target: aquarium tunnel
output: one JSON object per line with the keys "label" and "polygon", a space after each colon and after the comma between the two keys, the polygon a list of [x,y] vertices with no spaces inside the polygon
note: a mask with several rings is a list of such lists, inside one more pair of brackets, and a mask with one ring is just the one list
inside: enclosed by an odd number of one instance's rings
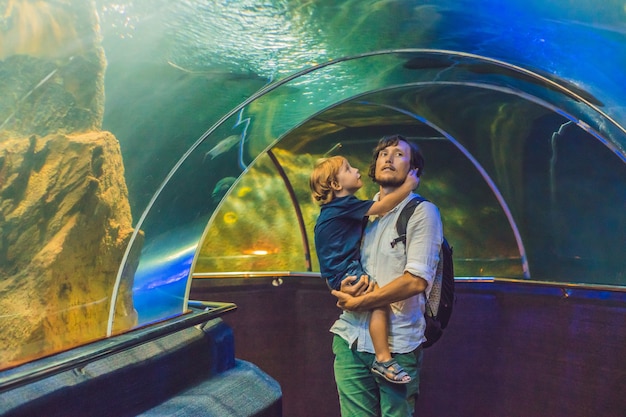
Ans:
{"label": "aquarium tunnel", "polygon": [[[620,359],[626,348],[626,105],[626,6],[620,2],[556,1],[351,1],[128,1],[18,0],[0,2],[0,237],[0,326],[0,415],[29,415],[44,408],[52,415],[78,415],[89,402],[88,415],[102,415],[108,396],[119,396],[121,402],[107,415],[156,415],[187,407],[189,415],[237,415],[334,416],[340,414],[333,377],[330,327],[340,312],[320,276],[312,230],[320,210],[309,191],[309,175],[318,158],[342,154],[363,173],[364,187],[356,195],[366,200],[377,192],[377,185],[365,178],[375,145],[382,136],[399,133],[419,145],[427,161],[417,192],[439,206],[446,236],[453,247],[457,295],[456,313],[440,344],[427,350],[417,414],[447,416],[625,416],[626,367]],[[162,372],[164,376],[154,387],[142,384]],[[68,405],[68,395],[86,398]]]}
{"label": "aquarium tunnel", "polygon": [[[378,138],[395,131],[419,143],[428,157],[420,192],[441,206],[447,234],[455,244],[457,277],[528,279],[616,286],[623,277],[623,182],[625,161],[623,128],[599,109],[597,99],[564,83],[500,61],[468,54],[437,50],[391,50],[346,58],[298,73],[257,93],[202,136],[174,167],[140,219],[127,253],[133,253],[135,244],[143,247],[134,280],[134,301],[141,323],[157,319],[165,312],[172,315],[183,312],[192,270],[197,278],[234,272],[310,272],[320,270],[312,243],[312,231],[319,208],[312,201],[307,183],[312,166],[319,157],[344,153],[365,171]],[[205,192],[191,196],[185,185],[201,178]],[[344,89],[328,92],[324,84],[327,79],[345,80]],[[590,168],[584,180],[572,175],[583,166]],[[362,199],[375,194],[375,188],[362,189]],[[306,102],[293,105],[294,97],[306,97]],[[602,213],[602,224],[589,212]],[[217,175],[201,176],[203,169]],[[153,317],[150,308],[160,311]]]}

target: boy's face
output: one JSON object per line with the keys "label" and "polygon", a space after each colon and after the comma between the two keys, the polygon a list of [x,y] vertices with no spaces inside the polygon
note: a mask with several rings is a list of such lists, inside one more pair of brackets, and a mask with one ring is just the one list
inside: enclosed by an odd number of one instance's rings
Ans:
{"label": "boy's face", "polygon": [[375,167],[375,177],[378,184],[383,187],[397,187],[403,184],[410,169],[410,147],[405,141],[400,141],[395,145],[391,145],[381,150],[378,154]]}
{"label": "boy's face", "polygon": [[351,167],[351,165],[345,160],[336,176],[337,183],[342,189],[351,194],[353,194],[361,188],[363,184],[362,183],[361,176],[358,169]]}

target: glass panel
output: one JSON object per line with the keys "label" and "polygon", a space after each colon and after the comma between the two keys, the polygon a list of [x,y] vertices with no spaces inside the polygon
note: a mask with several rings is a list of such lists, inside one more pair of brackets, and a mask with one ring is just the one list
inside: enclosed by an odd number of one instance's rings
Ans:
{"label": "glass panel", "polygon": [[[468,158],[475,183],[484,183],[485,191],[475,197],[487,204],[486,196],[491,194],[499,207],[496,211],[508,222],[509,237],[495,238],[492,227],[488,236],[471,234],[470,240],[458,243],[457,257],[471,275],[530,277],[527,252],[524,243],[526,231],[520,232],[518,223],[525,224],[524,161],[520,156],[536,120],[553,117],[560,125],[570,119],[589,132],[618,159],[624,159],[619,142],[594,130],[611,124],[595,122],[601,115],[569,91],[557,88],[543,90],[543,98],[524,92],[523,87],[531,91],[542,81],[508,67],[505,72],[495,63],[465,54],[446,58],[463,60],[465,64],[443,73],[438,72],[436,81],[420,81],[429,74],[415,69],[415,59],[424,60],[424,52],[400,51],[344,60],[285,79],[282,83],[263,90],[198,141],[179,163],[139,225],[146,239],[135,281],[134,301],[141,321],[155,319],[147,306],[158,306],[159,314],[174,314],[184,311],[187,280],[197,242],[219,201],[211,201],[216,189],[228,189],[250,165],[255,166],[255,157],[288,137],[290,132],[314,115],[315,122],[331,120],[338,132],[363,116],[361,107],[371,107],[365,115],[391,108],[391,113],[406,114],[425,123],[453,142],[464,158]],[[232,253],[212,254],[206,246],[202,258],[238,256],[253,248],[239,247]],[[292,174],[294,187],[301,194],[307,194],[301,180],[309,167]],[[320,132],[306,134],[296,146],[299,155],[309,142],[320,140]],[[451,195],[466,195],[464,189],[479,190],[471,181],[471,175],[460,173],[468,183],[452,191]],[[210,173],[204,182],[209,186],[200,194],[195,184],[203,178],[203,172]],[[348,99],[358,108],[356,112],[348,106],[324,111]],[[228,204],[217,218],[223,223],[225,214],[233,212]],[[471,213],[490,212],[476,209],[475,202],[467,201]],[[393,87],[365,96],[366,91],[376,91],[386,85]],[[514,251],[501,242],[512,238]],[[467,67],[480,64],[481,71],[467,71]],[[476,243],[493,241],[481,251]],[[440,158],[450,161],[455,159],[445,151]],[[219,231],[210,231],[210,227],[219,223],[209,223],[208,236],[215,236]],[[294,263],[306,255],[292,253]],[[247,216],[242,212],[234,212],[238,219]],[[341,83],[342,89],[328,87],[335,83]],[[464,246],[478,253],[463,253]],[[258,207],[246,207],[249,213],[255,212]],[[434,52],[433,56],[440,60],[441,52]],[[293,248],[282,247],[282,255]],[[311,224],[311,218],[304,218],[304,224]],[[232,243],[213,247],[232,247]],[[336,123],[334,112],[341,114]],[[466,218],[464,225],[475,223]],[[418,82],[408,82],[414,76]],[[464,215],[457,215],[456,222]],[[446,198],[440,204],[444,208]]]}
{"label": "glass panel", "polygon": [[[437,204],[441,209],[448,239],[454,243],[456,258],[456,272],[458,276],[504,276],[523,277],[522,259],[510,226],[493,192],[470,161],[454,144],[436,130],[407,115],[389,108],[360,104],[364,101],[381,102],[383,96],[386,103],[393,103],[393,93],[380,93],[340,105],[319,115],[312,121],[289,133],[277,146],[296,150],[298,161],[308,161],[300,167],[301,175],[293,179],[294,186],[299,185],[305,198],[300,200],[304,213],[310,213],[308,235],[313,237],[313,226],[320,208],[312,204],[307,181],[315,160],[325,155],[337,153],[348,156],[352,165],[358,167],[365,176],[371,160],[371,152],[379,138],[386,134],[399,132],[419,144],[428,160],[419,192]],[[358,193],[359,198],[371,198],[377,190],[376,185],[366,178],[364,187]],[[300,139],[317,134],[316,140],[305,144]],[[321,132],[319,120],[326,120],[328,128],[326,132]],[[484,223],[493,225],[487,230],[483,228]],[[470,212],[474,217],[473,221],[469,221]],[[319,270],[315,261],[314,270]]]}
{"label": "glass panel", "polygon": [[[380,136],[399,131],[418,142],[427,156],[427,170],[419,190],[440,206],[449,240],[454,244],[457,276],[529,278],[551,281],[592,282],[602,284],[618,284],[624,272],[617,265],[619,258],[610,248],[622,248],[623,238],[619,233],[604,234],[608,240],[597,248],[604,254],[584,268],[582,249],[566,248],[562,241],[573,229],[553,230],[557,223],[546,222],[545,217],[564,219],[552,201],[556,192],[570,196],[570,187],[558,180],[554,165],[557,158],[551,144],[565,141],[558,132],[564,126],[585,140],[585,148],[599,150],[610,165],[598,164],[587,182],[596,184],[586,191],[600,195],[593,197],[613,224],[623,224],[624,219],[617,194],[597,187],[609,171],[611,179],[609,189],[626,181],[625,167],[618,142],[604,138],[586,123],[574,123],[579,120],[573,114],[584,116],[578,98],[566,91],[551,90],[540,97],[520,91],[528,79],[494,80],[484,66],[481,73],[486,77],[460,82],[418,82],[402,87],[395,83],[393,87],[328,108],[285,134],[272,150],[288,175],[290,184],[296,189],[308,240],[312,241],[314,222],[319,209],[311,203],[308,187],[308,175],[316,159],[328,153],[338,152],[349,157],[354,165],[366,171],[370,151]],[[226,238],[209,224],[210,244],[204,244],[201,256],[228,258],[247,249],[227,246]],[[566,272],[561,251],[578,252],[570,257],[577,266],[577,278]],[[363,198],[373,195],[376,187],[365,187],[358,195]],[[251,212],[269,202],[256,202],[244,209]],[[317,271],[319,267],[312,247],[312,268]],[[575,221],[590,228],[593,223],[582,218]],[[300,252],[293,251],[294,260],[303,258]],[[279,234],[288,234],[290,230],[273,229]],[[274,113],[262,119],[273,122]],[[209,252],[229,247],[232,251]],[[533,90],[537,83],[531,82],[528,89]],[[220,268],[197,271],[225,271]],[[563,271],[564,275],[555,276],[556,271]],[[277,270],[270,266],[263,270]],[[551,184],[547,193],[546,183]]]}
{"label": "glass panel", "polygon": [[[0,328],[0,368],[11,367],[36,358],[106,337],[111,298],[117,270],[132,233],[132,222],[120,145],[114,135],[101,129],[104,103],[104,77],[107,61],[102,47],[96,12],[92,2],[59,2],[1,1],[0,6]],[[128,280],[122,279],[119,286],[119,308],[116,313],[117,331],[129,330],[137,323]]]}
{"label": "glass panel", "polygon": [[570,282],[595,283],[618,285],[626,285],[626,270],[623,256],[626,245],[626,200],[624,194],[626,182],[626,165],[593,137],[570,123],[555,126],[555,133],[548,139],[535,137],[533,142],[527,144],[525,154],[528,160],[526,178],[534,187],[527,190],[526,205],[529,221],[534,222],[528,227],[533,231],[537,276],[542,279]]}
{"label": "glass panel", "polygon": [[[298,231],[299,227],[293,202],[283,180],[268,154],[258,159],[255,164],[237,184],[232,186],[228,195],[218,209],[204,238],[195,266],[195,272],[262,271],[306,271],[308,268],[305,253],[309,250],[302,247],[304,243]],[[288,172],[299,167],[298,161],[287,161],[280,157],[281,168]],[[275,151],[275,155],[283,152]],[[300,186],[298,195],[302,192]]]}
{"label": "glass panel", "polygon": [[[377,74],[402,70],[397,54],[384,54],[363,59],[340,60],[332,65],[322,66],[313,71],[307,70],[286,79],[280,83],[262,90],[212,128],[193,145],[174,168],[138,222],[136,238],[127,252],[141,254],[134,281],[133,294],[134,306],[139,316],[139,325],[170,316],[184,313],[188,281],[194,253],[203,230],[220,201],[212,196],[217,192],[218,197],[235,182],[241,173],[246,173],[249,165],[254,166],[255,158],[271,147],[281,135],[297,126],[313,114],[332,104],[363,93],[380,81]],[[197,182],[205,183],[204,189],[197,189]],[[343,86],[328,90],[328,84]]]}

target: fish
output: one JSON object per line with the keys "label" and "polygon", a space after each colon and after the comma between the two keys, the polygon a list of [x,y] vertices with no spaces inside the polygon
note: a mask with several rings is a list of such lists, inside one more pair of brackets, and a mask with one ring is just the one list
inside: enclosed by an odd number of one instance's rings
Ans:
{"label": "fish", "polygon": [[215,202],[221,200],[228,191],[233,184],[235,183],[236,179],[235,177],[224,177],[217,182],[212,192],[211,198]]}
{"label": "fish", "polygon": [[231,135],[221,141],[205,154],[203,161],[209,156],[211,160],[229,150],[234,146],[241,141],[240,135]]}
{"label": "fish", "polygon": [[[532,69],[533,74],[528,74],[514,69],[487,63],[473,63],[465,67],[470,71],[477,74],[488,74],[501,75],[538,85],[544,88],[568,95],[576,101],[580,101],[576,96],[582,97],[585,100],[597,106],[603,107],[604,103],[590,93],[568,81],[557,76],[537,69]],[[542,79],[541,77],[549,80],[559,85],[558,87]]]}
{"label": "fish", "polygon": [[216,79],[228,82],[229,81],[237,82],[246,81],[262,82],[265,85],[269,83],[266,77],[259,75],[251,71],[243,72],[235,72],[231,69],[227,68],[220,68],[213,65],[210,69],[195,69],[191,67],[187,67],[169,60],[168,59],[167,64],[179,71],[183,72],[192,76],[200,76],[212,79]]}

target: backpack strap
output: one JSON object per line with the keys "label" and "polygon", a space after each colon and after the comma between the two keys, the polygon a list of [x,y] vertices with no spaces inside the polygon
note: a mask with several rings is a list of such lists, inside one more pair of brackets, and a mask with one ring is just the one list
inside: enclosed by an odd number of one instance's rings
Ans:
{"label": "backpack strap", "polygon": [[[409,219],[413,214],[417,206],[423,202],[428,200],[420,196],[416,196],[411,199],[402,209],[398,217],[396,224],[396,230],[399,236],[390,243],[393,249],[400,241],[404,244],[406,250],[406,231]],[[434,316],[432,306],[431,308],[429,298],[424,291],[423,294],[426,301],[426,312],[430,317]]]}
{"label": "backpack strap", "polygon": [[406,244],[406,231],[408,222],[410,218],[414,212],[416,207],[421,203],[428,200],[420,196],[416,196],[411,199],[402,209],[397,220],[396,225],[396,230],[399,236],[391,242],[391,247],[394,248],[400,242]]}

